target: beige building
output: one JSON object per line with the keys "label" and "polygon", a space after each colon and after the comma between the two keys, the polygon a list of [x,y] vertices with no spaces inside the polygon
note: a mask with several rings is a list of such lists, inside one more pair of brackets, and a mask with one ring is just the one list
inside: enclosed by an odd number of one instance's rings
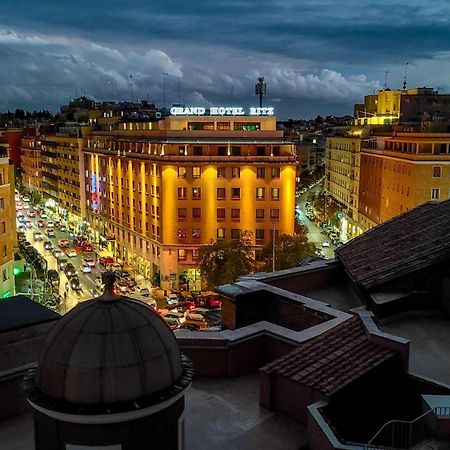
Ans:
{"label": "beige building", "polygon": [[150,278],[159,273],[164,288],[178,288],[183,279],[188,278],[190,289],[200,289],[200,275],[195,261],[197,249],[215,239],[238,239],[242,231],[251,231],[256,253],[271,237],[274,227],[278,233],[292,234],[294,230],[296,159],[294,144],[283,140],[283,132],[276,130],[276,117],[248,116],[172,116],[158,122],[119,122],[118,130],[91,133],[84,151],[87,219],[101,236],[109,238],[109,245],[114,254],[129,261],[137,272]]}
{"label": "beige building", "polygon": [[33,136],[24,136],[21,140],[22,183],[29,189],[41,192],[42,174],[42,165],[41,142],[39,137]]}

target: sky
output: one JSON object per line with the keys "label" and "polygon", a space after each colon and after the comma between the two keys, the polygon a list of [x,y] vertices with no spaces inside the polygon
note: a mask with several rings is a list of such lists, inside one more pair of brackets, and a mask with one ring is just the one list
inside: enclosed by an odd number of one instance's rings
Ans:
{"label": "sky", "polygon": [[265,78],[268,90],[263,105],[274,107],[279,119],[352,114],[354,103],[361,102],[364,96],[384,87],[385,81],[390,89],[401,89],[407,63],[407,87],[427,86],[436,88],[441,93],[450,92],[450,2],[443,0],[428,2],[413,0],[166,0],[38,0],[1,0],[0,19],[0,111],[17,108],[57,110],[76,96],[85,95],[98,101],[149,100],[159,107],[179,102],[191,106],[257,106],[258,100],[254,93],[254,85],[260,75]]}

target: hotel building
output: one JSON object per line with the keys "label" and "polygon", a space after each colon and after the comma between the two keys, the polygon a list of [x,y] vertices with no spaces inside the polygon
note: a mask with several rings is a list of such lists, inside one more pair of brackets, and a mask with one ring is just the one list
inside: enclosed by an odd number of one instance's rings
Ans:
{"label": "hotel building", "polygon": [[190,290],[200,289],[200,276],[195,260],[198,247],[219,239],[238,239],[242,231],[251,230],[256,254],[269,241],[273,232],[292,234],[294,229],[296,157],[294,144],[284,140],[282,131],[277,130],[275,116],[260,116],[193,115],[189,116],[170,116],[158,122],[144,121],[125,121],[118,124],[116,130],[91,133],[84,149],[84,167],[87,219],[102,237],[109,239],[109,247],[115,256],[127,260],[137,272],[149,278],[159,275],[162,288],[179,288],[180,280],[188,279]]}

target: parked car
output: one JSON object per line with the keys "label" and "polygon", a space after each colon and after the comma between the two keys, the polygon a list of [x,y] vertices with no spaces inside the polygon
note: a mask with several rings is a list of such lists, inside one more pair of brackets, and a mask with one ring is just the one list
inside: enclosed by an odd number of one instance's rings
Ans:
{"label": "parked car", "polygon": [[61,248],[68,248],[70,243],[69,242],[67,239],[60,239],[58,242],[58,246]]}
{"label": "parked car", "polygon": [[130,273],[124,270],[114,270],[115,275],[120,279],[126,278],[130,277]]}
{"label": "parked car", "polygon": [[44,222],[41,220],[37,220],[36,225],[37,223],[37,226],[42,228],[43,227],[45,226]]}
{"label": "parked car", "polygon": [[46,231],[47,236],[50,237],[55,237],[55,233],[53,228],[47,228]]}
{"label": "parked car", "polygon": [[186,320],[186,318],[184,314],[179,312],[170,311],[170,312],[164,315],[164,319],[171,318],[177,319],[180,323],[181,324],[183,324]]}
{"label": "parked car", "polygon": [[150,292],[148,288],[141,288],[140,291],[140,295],[145,296],[143,297],[148,297],[150,296]]}
{"label": "parked car", "polygon": [[86,264],[82,264],[80,267],[80,270],[84,273],[90,273],[92,271],[91,266],[90,266]]}
{"label": "parked car", "polygon": [[87,244],[88,238],[85,236],[76,236],[73,240],[75,245],[78,246],[83,247],[86,242]]}
{"label": "parked car", "polygon": [[33,234],[34,239],[35,241],[39,241],[43,240],[43,234],[39,231],[35,231]]}
{"label": "parked car", "polygon": [[221,308],[222,302],[220,298],[217,296],[211,295],[207,297],[205,303],[207,307],[212,308]]}
{"label": "parked car", "polygon": [[40,216],[42,220],[43,219],[47,219],[48,217],[46,213],[45,212],[41,212]]}
{"label": "parked car", "polygon": [[76,270],[73,264],[71,263],[67,263],[64,268],[64,272],[69,279],[77,274]]}
{"label": "parked car", "polygon": [[70,280],[70,286],[72,290],[77,291],[82,291],[82,286],[78,276],[73,276]]}
{"label": "parked car", "polygon": [[114,262],[114,259],[112,257],[108,256],[106,257],[102,257],[99,259],[99,263],[104,266],[115,263]]}
{"label": "parked car", "polygon": [[33,210],[29,210],[27,214],[28,217],[30,218],[34,218],[36,214],[35,213]]}
{"label": "parked car", "polygon": [[169,317],[166,318],[166,316],[163,318],[169,327],[173,330],[180,328],[182,324],[181,323],[177,318]]}
{"label": "parked car", "polygon": [[326,241],[322,243],[322,247],[326,248],[330,247],[330,243]]}
{"label": "parked car", "polygon": [[28,228],[31,228],[32,226],[32,222],[28,220],[28,221],[25,222],[25,226]]}
{"label": "parked car", "polygon": [[47,228],[54,228],[55,226],[54,222],[50,221],[48,221],[47,224]]}
{"label": "parked car", "polygon": [[66,258],[62,257],[58,257],[57,260],[57,262],[59,270],[64,270],[68,262],[68,260]]}
{"label": "parked car", "polygon": [[59,228],[61,232],[66,232],[66,230],[67,230],[65,225],[61,225]]}
{"label": "parked car", "polygon": [[26,232],[26,226],[24,224],[20,224],[17,228],[18,232]]}
{"label": "parked car", "polygon": [[69,257],[76,257],[77,255],[77,253],[75,249],[66,249],[66,255]]}
{"label": "parked car", "polygon": [[22,214],[18,214],[17,216],[17,220],[21,223],[23,223],[25,220],[25,216]]}
{"label": "parked car", "polygon": [[95,267],[95,263],[94,259],[90,258],[86,258],[84,259],[83,259],[82,263],[89,266],[90,267]]}
{"label": "parked car", "polygon": [[48,250],[52,250],[54,247],[52,242],[50,241],[45,241],[43,245],[44,247],[44,249]]}
{"label": "parked car", "polygon": [[188,312],[185,317],[186,319],[183,325],[186,328],[197,330],[208,328],[208,323],[207,323],[202,315]]}
{"label": "parked car", "polygon": [[165,296],[166,303],[169,305],[177,305],[178,303],[178,296],[174,293],[167,293]]}
{"label": "parked car", "polygon": [[83,246],[83,251],[86,252],[91,252],[93,251],[93,247],[92,244],[88,243],[85,243]]}
{"label": "parked car", "polygon": [[18,232],[18,242],[20,243],[25,241],[26,239],[26,234],[23,232]]}
{"label": "parked car", "polygon": [[117,281],[116,284],[116,290],[118,294],[124,294],[128,292],[129,291],[128,284],[124,281]]}
{"label": "parked car", "polygon": [[57,259],[61,257],[64,257],[65,256],[65,252],[64,254],[60,249],[54,249],[52,253],[53,253],[53,256]]}

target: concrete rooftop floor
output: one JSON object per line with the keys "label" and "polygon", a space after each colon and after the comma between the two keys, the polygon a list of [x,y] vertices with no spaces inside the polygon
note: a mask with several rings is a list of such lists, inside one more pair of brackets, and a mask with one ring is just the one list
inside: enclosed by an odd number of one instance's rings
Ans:
{"label": "concrete rooftop floor", "polygon": [[[186,450],[259,450],[263,448],[267,450],[298,450],[306,445],[306,430],[300,424],[279,414],[275,414],[259,407],[259,375],[256,373],[232,379],[210,378],[196,378],[186,397],[185,422]],[[23,415],[0,421],[0,450],[34,450],[32,414],[28,413]]]}

